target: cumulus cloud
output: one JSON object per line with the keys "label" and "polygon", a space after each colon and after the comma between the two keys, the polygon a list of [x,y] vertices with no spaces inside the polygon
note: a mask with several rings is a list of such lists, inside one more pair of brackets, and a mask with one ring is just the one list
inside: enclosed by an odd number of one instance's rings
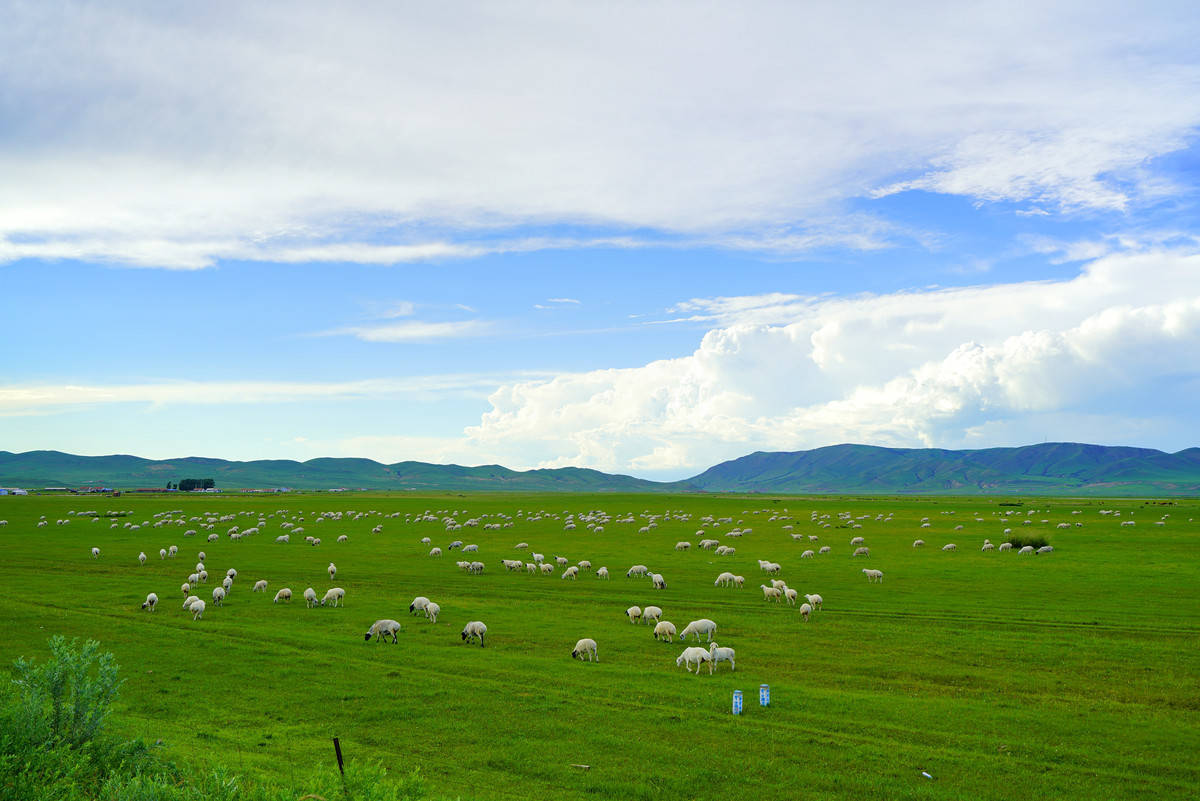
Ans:
{"label": "cumulus cloud", "polygon": [[158,13],[137,2],[6,4],[0,35],[0,174],[0,260],[55,257],[196,270],[224,259],[399,264],[516,249],[587,246],[592,240],[529,240],[517,232],[526,226],[564,225],[653,234],[610,241],[614,246],[647,246],[677,235],[749,250],[792,251],[826,246],[879,248],[901,236],[888,221],[847,216],[846,201],[914,189],[1036,205],[1041,210],[1126,209],[1171,188],[1151,160],[1186,145],[1200,120],[1200,86],[1194,48],[1200,22],[1187,4],[1059,3],[1016,9],[1009,3],[956,5],[877,3],[869,8],[758,2],[698,9],[687,3],[617,5],[515,4],[458,7],[367,4],[348,7],[299,2],[210,3]]}
{"label": "cumulus cloud", "polygon": [[689,300],[676,308],[719,317],[725,325],[707,332],[693,354],[628,369],[603,370],[507,384],[490,396],[491,409],[466,433],[465,441],[485,451],[507,450],[529,466],[585,465],[607,469],[669,470],[702,466],[756,449],[787,450],[853,441],[902,446],[980,445],[980,431],[1033,429],[1039,416],[1051,416],[1061,430],[1095,441],[1107,441],[1105,428],[1090,429],[1080,421],[1145,418],[1164,408],[1163,383],[1200,374],[1200,256],[1194,250],[1112,254],[1087,265],[1075,279],[826,299],[781,295]]}

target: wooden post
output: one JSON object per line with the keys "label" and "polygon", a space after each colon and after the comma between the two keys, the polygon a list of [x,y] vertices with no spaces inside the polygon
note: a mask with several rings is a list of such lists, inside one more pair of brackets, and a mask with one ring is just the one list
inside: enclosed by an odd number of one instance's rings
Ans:
{"label": "wooden post", "polygon": [[340,773],[344,776],[344,770],[343,757],[340,746],[339,737],[332,737],[338,765]]}

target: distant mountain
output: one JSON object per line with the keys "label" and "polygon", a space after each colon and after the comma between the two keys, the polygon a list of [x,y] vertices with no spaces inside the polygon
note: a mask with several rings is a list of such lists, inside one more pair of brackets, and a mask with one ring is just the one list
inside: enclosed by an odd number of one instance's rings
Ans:
{"label": "distant mountain", "polygon": [[1157,450],[1072,443],[1047,443],[1030,446],[976,450],[905,449],[857,445],[839,445],[798,452],[760,452],[716,465],[687,482],[708,492],[760,492],[784,494],[853,493],[997,494],[1200,495],[1200,447],[1169,454]]}
{"label": "distant mountain", "polygon": [[369,489],[378,490],[568,492],[684,492],[696,489],[683,482],[665,483],[577,468],[544,469],[517,472],[497,465],[475,467],[440,465],[409,461],[388,465],[362,458],[318,458],[307,461],[269,460],[242,462],[193,457],[165,460],[152,460],[126,455],[87,457],[52,451],[34,451],[16,454],[0,450],[0,485],[30,488],[99,486],[122,489],[161,488],[186,478],[212,478],[217,488]]}
{"label": "distant mountain", "polygon": [[407,461],[389,465],[357,458],[320,458],[302,462],[279,460],[240,462],[194,457],[158,461],[123,455],[87,457],[52,451],[35,451],[18,454],[0,451],[0,485],[30,488],[100,486],[118,488],[161,488],[186,478],[212,478],[220,489],[254,488],[411,490],[426,491],[613,492],[743,492],[785,494],[990,494],[1134,496],[1200,495],[1200,447],[1169,454],[1158,450],[1069,443],[1048,443],[1031,446],[977,450],[904,449],[847,444],[796,452],[759,452],[719,464],[688,480],[668,484],[574,467],[517,471],[497,465],[469,467]]}

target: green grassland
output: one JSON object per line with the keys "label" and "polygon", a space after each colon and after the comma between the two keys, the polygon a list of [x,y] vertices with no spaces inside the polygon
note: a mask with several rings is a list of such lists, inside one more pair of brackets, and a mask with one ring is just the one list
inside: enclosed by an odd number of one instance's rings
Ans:
{"label": "green grassland", "polygon": [[[51,633],[97,638],[116,655],[126,679],[112,723],[123,734],[163,742],[163,754],[184,765],[214,765],[282,781],[317,764],[334,765],[330,737],[339,736],[348,755],[407,771],[417,766],[435,794],[478,798],[737,798],[1088,799],[1200,797],[1200,565],[1200,501],[1163,506],[1134,500],[1026,500],[1024,507],[1000,506],[1013,499],[594,495],[324,495],[0,499],[0,661],[43,656]],[[702,616],[718,622],[717,642],[737,649],[737,669],[690,675],[674,663],[683,645],[655,642],[650,626],[629,624],[624,609],[656,603],[679,628]],[[544,553],[609,566],[611,580],[506,573],[500,559],[529,557],[512,549],[519,540]],[[763,601],[759,558],[780,562],[789,586],[825,597],[825,608],[805,624],[796,609]],[[700,517],[711,514],[754,530],[737,539],[711,534],[738,552],[674,551],[677,540],[697,541]],[[187,526],[153,527],[154,514],[172,509],[192,515],[255,512],[217,525],[218,542],[182,535]],[[207,613],[196,623],[181,608],[180,587],[202,549],[208,553]],[[985,536],[999,544],[1006,524],[1023,536],[1044,535],[1057,550],[1041,557],[979,551]],[[423,535],[444,548],[454,539],[477,544],[487,572],[473,577],[456,568],[457,551],[429,559]],[[307,585],[324,594],[333,560],[346,607],[307,609],[300,595]],[[496,512],[514,516],[512,528],[445,530],[441,517],[459,520]],[[405,624],[397,646],[362,641],[370,622],[390,616]],[[598,509],[613,516],[603,532],[563,529],[563,516]],[[137,531],[67,514],[84,510],[131,510],[119,523],[148,521]],[[408,603],[425,594],[443,607],[436,626],[408,614]],[[273,542],[293,515],[322,545]],[[581,636],[598,640],[601,663],[579,664],[569,653]],[[488,647],[465,646],[458,632],[475,618],[488,624]],[[234,542],[224,532],[280,510],[259,535]],[[231,566],[239,575],[223,608],[212,606],[210,591]],[[665,591],[624,574],[636,562],[665,575]],[[713,579],[725,569],[746,576],[744,589],[715,588]],[[871,548],[870,560],[852,558],[849,540],[860,534]],[[998,514],[1032,510],[1031,526],[1002,522]],[[321,511],[381,513],[318,523]],[[273,592],[287,585],[296,593],[291,605],[272,605]],[[869,584],[860,571],[865,565],[885,571],[883,584]],[[745,693],[744,715],[729,714],[732,690]],[[150,590],[162,599],[153,615],[138,608]],[[802,550],[830,545],[833,553],[801,561]],[[770,684],[773,705],[758,707],[759,684]],[[638,529],[669,510],[691,519],[662,518],[647,534]],[[179,545],[178,559],[159,560],[158,550]],[[811,510],[830,515],[824,528],[810,522]],[[852,528],[837,514],[870,515]],[[249,591],[258,578],[271,582],[266,595]],[[438,522],[404,522],[429,509]],[[796,542],[782,526],[821,540]],[[526,520],[539,509],[558,516]]]}

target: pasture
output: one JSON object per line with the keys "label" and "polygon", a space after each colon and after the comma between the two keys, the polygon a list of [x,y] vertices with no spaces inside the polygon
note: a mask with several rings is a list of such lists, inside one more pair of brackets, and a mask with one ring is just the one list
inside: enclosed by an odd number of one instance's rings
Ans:
{"label": "pasture", "polygon": [[[0,497],[0,661],[44,656],[50,634],[96,638],[117,656],[125,681],[113,721],[122,733],[162,742],[166,755],[184,765],[223,764],[246,775],[287,778],[303,766],[334,763],[330,737],[339,736],[348,757],[382,761],[400,773],[417,766],[435,794],[489,799],[843,798],[1008,799],[1190,798],[1200,796],[1200,567],[1200,503],[1050,499],[1002,507],[1010,499],[595,495],[375,495],[350,493],[270,496]],[[629,623],[625,609],[657,604],[680,629],[698,617],[717,621],[716,641],[737,650],[737,667],[692,675],[674,663],[684,645],[655,642],[651,625]],[[759,558],[779,563],[790,588],[823,595],[825,607],[804,624],[796,608],[764,601]],[[500,559],[530,559],[518,541],[547,556],[593,563],[574,580],[504,570]],[[203,549],[210,577],[197,594],[209,603],[201,621],[182,610],[180,588]],[[1043,556],[980,551],[985,538],[999,545],[1007,526],[1018,536],[1046,536],[1056,550]],[[378,617],[403,622],[398,645],[365,643],[362,635]],[[737,550],[727,557],[696,547],[704,516],[732,519],[704,534]],[[345,587],[345,607],[306,609],[301,593]],[[470,619],[487,623],[488,646],[465,645],[459,633]],[[583,636],[597,640],[599,663],[574,662],[570,649]],[[436,625],[407,611],[418,594],[442,606]],[[239,572],[223,608],[212,605],[211,592],[231,566]],[[636,562],[664,575],[665,590],[624,574]],[[130,515],[96,523],[70,512],[131,511]],[[741,589],[713,586],[722,570],[745,576]],[[261,520],[261,532],[234,542],[225,532]],[[285,521],[306,529],[287,544],[275,543]],[[588,530],[583,514],[605,512],[604,532]],[[446,550],[452,540],[479,544],[478,556]],[[485,562],[481,576],[456,568],[458,558]],[[732,690],[744,691],[745,712],[730,715]],[[854,536],[864,536],[870,557],[851,557]],[[154,614],[138,608],[151,590],[162,600]],[[769,683],[773,705],[760,709],[757,688]],[[290,605],[271,603],[282,586],[295,593]],[[868,583],[863,567],[883,570],[883,583]],[[169,510],[186,525],[153,525]],[[824,545],[832,552],[801,560],[802,551]],[[481,522],[448,532],[445,519]],[[158,558],[170,544],[180,547],[175,559]],[[322,512],[342,512],[341,520],[316,521]],[[270,582],[266,593],[250,592],[259,578]]]}

